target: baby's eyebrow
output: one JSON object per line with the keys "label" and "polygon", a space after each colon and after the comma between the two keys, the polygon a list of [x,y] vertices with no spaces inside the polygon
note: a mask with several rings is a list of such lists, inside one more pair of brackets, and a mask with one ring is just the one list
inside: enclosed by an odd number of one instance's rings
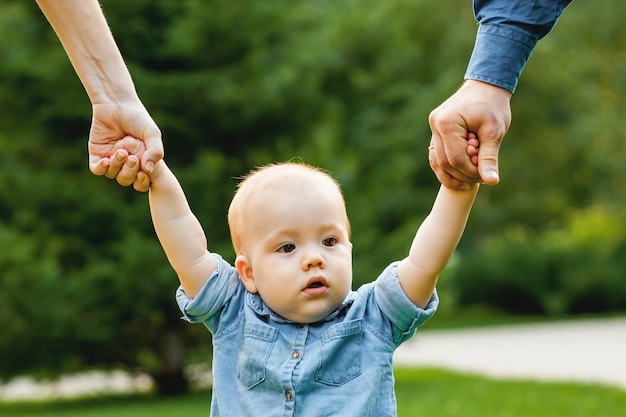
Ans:
{"label": "baby's eyebrow", "polygon": [[288,228],[290,229],[280,229],[276,231],[272,232],[267,236],[267,240],[281,240],[285,238],[291,237],[295,235],[298,235],[299,233],[298,229],[292,228]]}
{"label": "baby's eyebrow", "polygon": [[[297,238],[303,233],[302,229],[292,227],[288,228],[280,229],[271,233],[267,237],[267,241],[279,241],[284,239]],[[345,232],[345,227],[338,223],[326,223],[324,224],[320,224],[317,228],[320,232],[320,234],[325,234],[329,233],[340,234]]]}
{"label": "baby's eyebrow", "polygon": [[295,230],[289,229],[280,229],[282,230],[274,231],[267,235],[265,239],[263,239],[263,245],[265,246],[272,247],[284,244],[285,243],[293,243],[298,237]]}
{"label": "baby's eyebrow", "polygon": [[322,225],[321,230],[322,230],[326,232],[341,232],[346,231],[346,230],[345,226],[339,223],[328,223],[330,224]]}

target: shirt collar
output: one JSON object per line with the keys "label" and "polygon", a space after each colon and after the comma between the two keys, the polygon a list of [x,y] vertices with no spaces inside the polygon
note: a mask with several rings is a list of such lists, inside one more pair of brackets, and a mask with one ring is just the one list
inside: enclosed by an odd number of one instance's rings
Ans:
{"label": "shirt collar", "polygon": [[[258,293],[254,293],[247,292],[246,297],[246,303],[258,316],[265,316],[278,323],[297,324],[302,324],[290,320],[283,317],[271,310],[262,300]],[[340,306],[333,311],[323,319],[318,322],[319,323],[328,322],[334,320],[338,316],[348,307],[353,303],[356,297],[356,292],[353,291],[349,293]],[[309,324],[315,324],[314,322]]]}

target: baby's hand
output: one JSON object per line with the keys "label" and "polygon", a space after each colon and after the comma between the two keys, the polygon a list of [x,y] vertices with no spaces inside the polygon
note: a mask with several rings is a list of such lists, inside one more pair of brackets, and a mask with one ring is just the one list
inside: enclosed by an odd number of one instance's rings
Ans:
{"label": "baby's hand", "polygon": [[145,144],[140,140],[127,135],[122,139],[117,141],[113,148],[113,155],[108,159],[110,166],[109,171],[112,172],[106,174],[107,177],[116,179],[118,183],[124,186],[128,186],[132,184],[137,191],[147,191],[150,186],[150,178],[147,173],[141,170],[141,165],[140,160],[145,150]]}
{"label": "baby's hand", "polygon": [[479,147],[480,143],[475,133],[469,131],[467,139],[467,153],[473,165],[478,166],[478,159]]}

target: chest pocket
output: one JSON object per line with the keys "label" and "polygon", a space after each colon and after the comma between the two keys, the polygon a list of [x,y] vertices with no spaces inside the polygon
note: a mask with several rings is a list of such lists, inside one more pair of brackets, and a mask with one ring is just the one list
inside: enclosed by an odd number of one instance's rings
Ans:
{"label": "chest pocket", "polygon": [[249,389],[259,384],[265,379],[267,362],[275,343],[278,333],[278,329],[259,323],[246,323],[244,331],[244,341],[242,350],[239,353],[237,365],[238,371],[238,377],[243,384]]}
{"label": "chest pocket", "polygon": [[315,377],[316,381],[331,386],[340,386],[355,378],[361,374],[361,364],[362,360],[361,347],[363,335],[362,324],[362,319],[339,323],[330,327],[321,337],[322,345],[320,352],[320,362]]}

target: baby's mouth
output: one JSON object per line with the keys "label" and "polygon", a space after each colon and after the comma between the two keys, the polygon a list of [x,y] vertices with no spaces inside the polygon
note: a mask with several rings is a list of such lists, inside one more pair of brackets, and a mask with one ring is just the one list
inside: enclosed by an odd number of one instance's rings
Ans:
{"label": "baby's mouth", "polygon": [[324,294],[328,291],[328,287],[326,282],[324,278],[315,277],[311,279],[308,283],[308,285],[304,288],[303,292],[308,295],[315,296]]}

